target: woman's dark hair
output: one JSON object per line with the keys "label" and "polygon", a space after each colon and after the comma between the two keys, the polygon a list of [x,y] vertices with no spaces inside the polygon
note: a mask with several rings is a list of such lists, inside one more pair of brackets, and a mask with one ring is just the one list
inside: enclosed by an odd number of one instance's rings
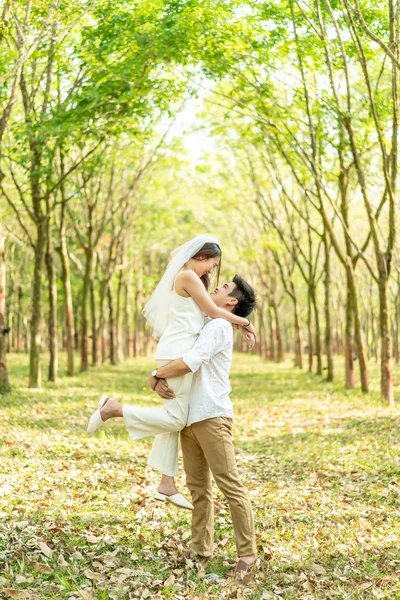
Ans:
{"label": "woman's dark hair", "polygon": [[238,302],[233,308],[232,313],[238,316],[246,318],[251,312],[257,308],[257,304],[256,297],[255,293],[252,287],[243,279],[239,275],[235,275],[233,281],[236,287],[232,291],[229,295],[236,298]]}
{"label": "woman's dark hair", "polygon": [[[197,260],[204,260],[212,258],[221,257],[222,253],[221,249],[219,245],[215,243],[207,243],[191,258]],[[206,274],[200,277],[207,291],[209,291],[211,280],[210,274]],[[221,261],[220,261],[217,268],[216,277],[216,285],[218,285],[221,265]]]}

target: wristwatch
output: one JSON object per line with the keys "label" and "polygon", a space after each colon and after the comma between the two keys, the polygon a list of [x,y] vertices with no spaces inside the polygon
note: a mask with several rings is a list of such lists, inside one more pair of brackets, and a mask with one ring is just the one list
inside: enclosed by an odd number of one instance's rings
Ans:
{"label": "wristwatch", "polygon": [[158,380],[160,379],[157,375],[157,373],[158,369],[154,369],[151,373],[152,377]]}

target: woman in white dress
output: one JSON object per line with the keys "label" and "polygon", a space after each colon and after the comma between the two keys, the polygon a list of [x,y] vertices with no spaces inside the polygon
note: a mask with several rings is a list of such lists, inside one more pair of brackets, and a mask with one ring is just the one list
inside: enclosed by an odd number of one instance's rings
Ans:
{"label": "woman in white dress", "polygon": [[[172,252],[172,259],[157,287],[143,311],[144,316],[153,328],[153,335],[159,339],[156,351],[156,360],[159,367],[181,357],[184,353],[192,348],[204,324],[204,317],[223,318],[235,325],[243,327],[251,334],[255,334],[255,330],[248,319],[238,316],[215,305],[209,295],[211,273],[215,271],[219,274],[221,255],[220,243],[214,236],[200,235]],[[189,373],[183,377],[169,379],[168,384],[175,394],[175,398],[165,401],[163,409],[124,405],[119,404],[115,399],[105,396],[100,397],[99,407],[91,417],[87,429],[88,433],[94,432],[109,418],[121,416],[124,420],[131,439],[135,440],[156,435],[148,460],[148,464],[162,473],[162,478],[156,496],[157,500],[168,501],[182,508],[193,509],[192,505],[176,490],[174,478],[178,473],[178,447],[179,431],[186,426],[189,407],[189,398],[193,374]]]}

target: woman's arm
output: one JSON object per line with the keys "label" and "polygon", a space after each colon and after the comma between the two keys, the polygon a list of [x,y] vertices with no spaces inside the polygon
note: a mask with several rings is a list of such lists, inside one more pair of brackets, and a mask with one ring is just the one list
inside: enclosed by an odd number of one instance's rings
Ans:
{"label": "woman's arm", "polygon": [[242,326],[246,328],[255,335],[255,331],[252,325],[248,326],[249,319],[238,316],[224,309],[218,307],[210,297],[199,277],[193,272],[193,271],[189,270],[183,272],[179,275],[180,279],[180,283],[185,291],[190,295],[202,311],[212,318],[222,318],[230,322],[230,323]]}

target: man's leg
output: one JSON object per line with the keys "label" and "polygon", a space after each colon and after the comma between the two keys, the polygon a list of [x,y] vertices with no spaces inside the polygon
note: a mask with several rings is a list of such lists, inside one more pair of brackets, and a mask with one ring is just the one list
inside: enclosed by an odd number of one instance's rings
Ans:
{"label": "man's leg", "polygon": [[192,515],[192,548],[197,554],[207,557],[213,555],[214,543],[214,511],[211,473],[203,452],[198,443],[193,436],[191,426],[184,428],[181,432],[181,444],[187,484],[192,496],[192,501],[194,508]]}
{"label": "man's leg", "polygon": [[195,423],[191,426],[193,435],[201,449],[214,477],[217,485],[228,501],[230,507],[235,534],[238,557],[256,557],[256,546],[253,514],[250,501],[245,488],[240,479],[237,467],[232,438],[232,418],[218,417]]}

